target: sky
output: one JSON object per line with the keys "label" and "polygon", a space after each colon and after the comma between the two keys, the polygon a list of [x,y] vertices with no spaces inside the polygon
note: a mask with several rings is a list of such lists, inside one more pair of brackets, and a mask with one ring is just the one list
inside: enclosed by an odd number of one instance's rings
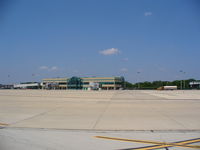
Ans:
{"label": "sky", "polygon": [[44,78],[55,77],[69,77],[76,76],[81,77],[102,76],[124,76],[127,81],[132,82],[162,80],[168,81],[191,78],[200,79],[200,63],[199,59],[200,55],[200,1],[196,0],[83,0],[0,0],[0,83],[7,84],[32,81],[40,81]]}

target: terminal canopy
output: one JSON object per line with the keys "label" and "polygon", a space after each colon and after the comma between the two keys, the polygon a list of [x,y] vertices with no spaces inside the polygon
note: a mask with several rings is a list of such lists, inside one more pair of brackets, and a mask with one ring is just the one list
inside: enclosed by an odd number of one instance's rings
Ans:
{"label": "terminal canopy", "polygon": [[82,79],[78,77],[73,77],[69,79],[68,78],[67,84],[67,88],[70,89],[82,89]]}

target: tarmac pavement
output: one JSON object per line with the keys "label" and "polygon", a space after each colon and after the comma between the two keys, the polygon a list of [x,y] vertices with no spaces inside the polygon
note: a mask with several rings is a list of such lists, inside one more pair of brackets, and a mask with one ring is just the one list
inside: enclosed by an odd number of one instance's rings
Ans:
{"label": "tarmac pavement", "polygon": [[[195,90],[187,91],[141,91],[130,91],[126,90],[118,91],[70,91],[63,90],[59,91],[47,90],[0,90],[0,150],[43,149],[67,149],[71,150],[82,149],[102,149],[109,150],[131,148],[152,145],[144,143],[118,141],[112,140],[95,138],[94,136],[101,136],[131,139],[165,142],[173,142],[192,139],[196,138],[200,138],[200,91]],[[173,146],[168,149],[189,149],[184,147],[179,147]]]}

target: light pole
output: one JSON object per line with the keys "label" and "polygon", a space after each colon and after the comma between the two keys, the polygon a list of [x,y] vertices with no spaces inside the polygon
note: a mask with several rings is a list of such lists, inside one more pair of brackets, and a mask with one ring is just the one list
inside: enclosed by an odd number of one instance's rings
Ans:
{"label": "light pole", "polygon": [[[183,88],[183,86],[185,90],[185,80],[182,80],[181,78],[181,91]],[[178,71],[183,74],[184,76],[186,72],[183,71],[183,70]]]}
{"label": "light pole", "polygon": [[138,90],[140,88],[139,77],[140,72],[139,71],[137,72],[138,76]]}
{"label": "light pole", "polygon": [[[183,81],[184,81],[183,85],[184,84],[183,88],[184,86],[184,90],[186,88],[185,83],[185,78]],[[185,77],[185,73],[187,72],[183,72],[183,73]]]}

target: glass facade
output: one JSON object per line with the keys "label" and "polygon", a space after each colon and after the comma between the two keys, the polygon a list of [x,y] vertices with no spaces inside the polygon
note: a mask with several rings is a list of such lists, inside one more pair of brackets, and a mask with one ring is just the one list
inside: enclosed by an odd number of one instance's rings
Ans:
{"label": "glass facade", "polygon": [[75,77],[70,78],[67,82],[67,88],[70,89],[82,89],[82,82],[81,78]]}

